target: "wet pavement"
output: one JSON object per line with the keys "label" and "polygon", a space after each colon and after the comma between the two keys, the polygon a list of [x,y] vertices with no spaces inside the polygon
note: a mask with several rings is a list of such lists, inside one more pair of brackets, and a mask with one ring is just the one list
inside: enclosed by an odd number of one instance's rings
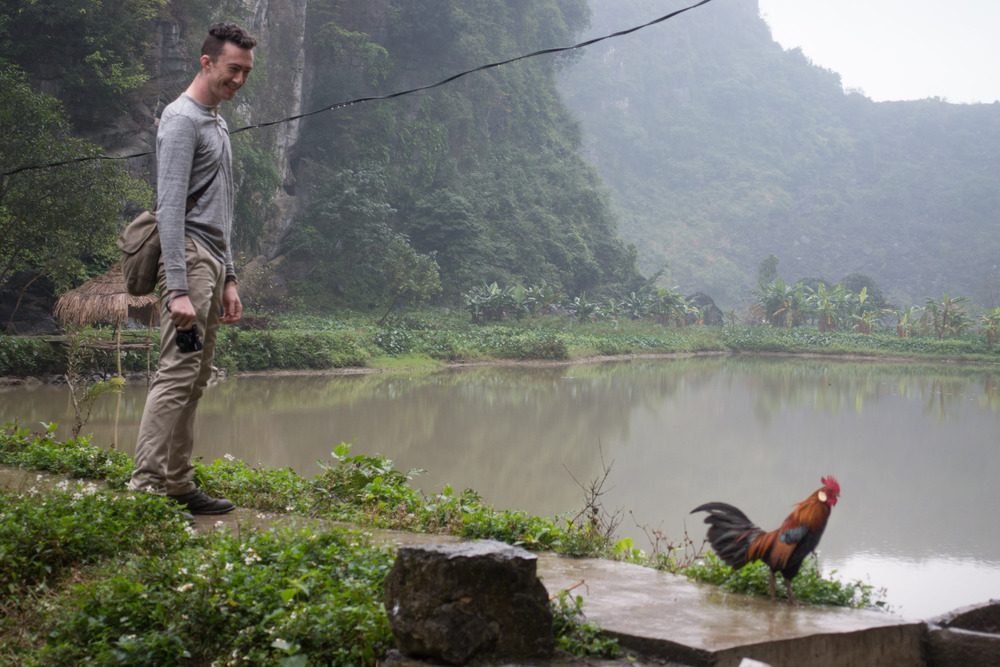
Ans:
{"label": "wet pavement", "polygon": [[[538,554],[538,574],[551,596],[572,587],[572,595],[581,597],[587,618],[615,637],[631,656],[616,661],[561,659],[521,664],[612,667],[628,665],[717,665],[721,667],[757,664],[808,666],[869,665],[910,667],[924,664],[922,650],[923,623],[906,621],[887,613],[805,605],[794,605],[725,592],[717,587],[635,565],[604,560],[567,558],[548,553]],[[226,516],[196,516],[196,530],[241,529],[250,526],[265,528],[275,525],[313,526],[317,522],[301,517],[238,508]],[[386,531],[369,531],[374,539],[406,546],[459,541],[453,537]],[[0,484],[15,489],[46,485],[56,478],[31,472],[0,468]],[[388,664],[420,665],[406,659]]]}

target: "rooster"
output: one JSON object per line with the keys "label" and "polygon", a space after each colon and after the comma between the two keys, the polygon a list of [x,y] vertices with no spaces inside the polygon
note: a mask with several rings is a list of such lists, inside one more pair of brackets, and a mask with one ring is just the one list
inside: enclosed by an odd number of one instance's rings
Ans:
{"label": "rooster", "polygon": [[790,603],[795,603],[791,582],[798,572],[805,558],[817,547],[825,528],[833,506],[837,503],[840,492],[839,483],[831,476],[820,479],[823,486],[803,501],[799,503],[778,529],[768,532],[753,524],[741,510],[727,503],[711,502],[696,507],[691,513],[704,511],[709,513],[704,522],[710,526],[707,533],[708,540],[715,552],[726,564],[735,569],[759,559],[770,568],[769,591],[771,599],[775,600],[775,572],[782,574]]}

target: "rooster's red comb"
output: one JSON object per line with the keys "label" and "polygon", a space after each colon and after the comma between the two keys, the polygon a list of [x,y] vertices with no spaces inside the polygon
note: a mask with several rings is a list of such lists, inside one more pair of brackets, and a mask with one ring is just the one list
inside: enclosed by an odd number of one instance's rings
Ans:
{"label": "rooster's red comb", "polygon": [[833,491],[838,495],[840,494],[840,486],[836,479],[832,476],[829,476],[821,478],[821,482],[825,487],[829,488]]}

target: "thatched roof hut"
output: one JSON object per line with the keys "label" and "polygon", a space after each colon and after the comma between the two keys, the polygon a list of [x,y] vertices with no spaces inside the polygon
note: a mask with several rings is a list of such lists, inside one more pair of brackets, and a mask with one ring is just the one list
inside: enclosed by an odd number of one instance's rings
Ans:
{"label": "thatched roof hut", "polygon": [[120,268],[116,265],[107,273],[96,277],[59,297],[54,308],[54,314],[60,322],[79,326],[103,324],[121,327],[130,319],[146,327],[154,326],[158,317],[158,300],[153,294],[137,297],[128,294]]}

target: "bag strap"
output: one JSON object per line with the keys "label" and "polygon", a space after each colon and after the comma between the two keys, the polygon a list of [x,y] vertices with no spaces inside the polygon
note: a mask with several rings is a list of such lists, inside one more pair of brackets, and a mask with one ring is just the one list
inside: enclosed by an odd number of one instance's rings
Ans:
{"label": "bag strap", "polygon": [[210,179],[201,187],[196,191],[187,197],[186,204],[186,213],[190,212],[195,206],[198,200],[207,190],[213,183],[221,169],[221,163],[220,163]]}

